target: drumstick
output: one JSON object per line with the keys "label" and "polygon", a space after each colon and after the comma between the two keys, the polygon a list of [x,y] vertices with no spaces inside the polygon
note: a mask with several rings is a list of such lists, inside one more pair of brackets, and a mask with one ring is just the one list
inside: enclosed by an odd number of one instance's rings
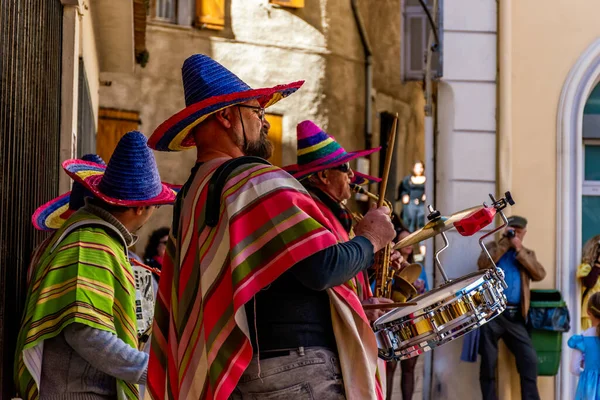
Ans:
{"label": "drumstick", "polygon": [[395,303],[391,303],[373,304],[363,305],[364,310],[380,309],[384,309],[402,307],[416,305],[418,304],[415,302],[393,302]]}

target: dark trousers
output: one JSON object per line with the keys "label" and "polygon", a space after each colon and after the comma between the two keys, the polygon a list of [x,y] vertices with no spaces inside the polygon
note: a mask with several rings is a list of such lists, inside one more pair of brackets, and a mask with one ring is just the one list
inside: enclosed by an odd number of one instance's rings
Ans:
{"label": "dark trousers", "polygon": [[413,232],[418,229],[422,228],[425,224],[425,203],[418,204],[414,204],[414,200],[411,199],[409,203],[403,206],[402,217],[403,215],[403,222],[410,232]]}
{"label": "dark trousers", "polygon": [[496,385],[496,373],[498,354],[498,342],[501,338],[515,357],[517,369],[520,376],[521,390],[521,399],[536,400],[540,399],[537,387],[537,356],[519,309],[512,309],[506,311],[480,328],[481,334],[479,349],[481,355],[480,376],[480,383],[483,400],[497,400]]}

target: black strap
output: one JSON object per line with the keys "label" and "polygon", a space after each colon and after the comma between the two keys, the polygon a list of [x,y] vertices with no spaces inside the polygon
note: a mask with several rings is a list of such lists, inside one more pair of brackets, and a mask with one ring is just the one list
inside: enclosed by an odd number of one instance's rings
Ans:
{"label": "black strap", "polygon": [[231,173],[240,166],[252,163],[258,163],[267,165],[271,165],[269,162],[261,158],[252,156],[244,156],[228,160],[219,166],[212,176],[209,182],[205,216],[205,223],[210,227],[215,227],[217,226],[220,214],[220,202],[223,189]]}

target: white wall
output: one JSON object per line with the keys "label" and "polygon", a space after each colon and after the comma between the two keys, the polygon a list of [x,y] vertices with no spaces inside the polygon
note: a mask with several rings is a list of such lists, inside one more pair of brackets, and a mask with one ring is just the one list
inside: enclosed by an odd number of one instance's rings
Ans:
{"label": "white wall", "polygon": [[[438,96],[438,131],[436,147],[436,207],[444,216],[489,200],[488,193],[496,194],[496,95],[497,3],[492,0],[454,0],[445,3],[443,20],[444,50],[444,76],[439,85]],[[463,340],[459,339],[433,351],[434,360],[431,399],[480,399],[479,382],[479,363],[467,363],[459,361]],[[476,261],[481,251],[477,241],[478,237],[463,238],[454,230],[447,235],[451,245],[440,257],[449,277],[456,278],[477,270]],[[440,248],[443,244],[441,238],[436,238],[436,247]]]}

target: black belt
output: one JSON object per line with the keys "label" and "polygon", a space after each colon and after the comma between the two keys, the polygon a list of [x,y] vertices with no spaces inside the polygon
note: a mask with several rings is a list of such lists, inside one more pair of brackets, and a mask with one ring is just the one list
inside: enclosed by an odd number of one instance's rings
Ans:
{"label": "black belt", "polygon": [[[269,350],[263,351],[259,353],[259,359],[262,360],[273,358],[289,356],[293,354],[297,354],[304,357],[306,349],[310,349],[311,347],[306,348],[304,347],[297,347],[299,348],[285,349],[281,349]],[[334,350],[329,349],[331,352],[337,352]]]}

